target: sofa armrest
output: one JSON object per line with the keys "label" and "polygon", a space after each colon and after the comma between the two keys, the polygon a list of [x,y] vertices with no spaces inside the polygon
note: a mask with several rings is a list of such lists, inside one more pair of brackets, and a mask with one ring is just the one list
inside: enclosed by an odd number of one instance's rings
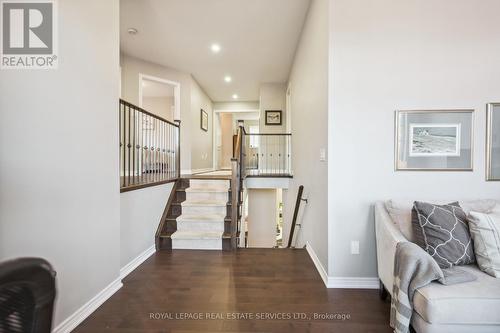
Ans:
{"label": "sofa armrest", "polygon": [[396,245],[400,242],[408,242],[408,241],[393,222],[385,207],[384,202],[377,202],[375,205],[375,228],[376,236],[377,258],[378,275],[388,292],[392,295],[393,278],[394,262],[396,249]]}

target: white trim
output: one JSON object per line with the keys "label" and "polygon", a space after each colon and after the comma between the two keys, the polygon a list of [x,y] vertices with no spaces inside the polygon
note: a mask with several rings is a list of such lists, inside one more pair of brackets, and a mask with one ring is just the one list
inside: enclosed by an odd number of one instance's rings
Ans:
{"label": "white trim", "polygon": [[181,120],[180,103],[180,90],[181,86],[179,82],[168,80],[161,78],[145,74],[139,73],[139,107],[143,108],[143,87],[142,83],[143,79],[149,80],[174,86],[174,96],[175,110],[173,116],[173,120]]}
{"label": "white trim", "polygon": [[68,333],[72,331],[98,308],[116,292],[120,289],[123,285],[119,277],[106,287],[95,296],[57,326],[53,331],[53,333]]}
{"label": "white trim", "polygon": [[313,248],[309,242],[306,242],[306,249],[317,270],[323,281],[326,287],[328,288],[328,276],[327,272],[321,263]]}
{"label": "white trim", "polygon": [[245,188],[262,189],[274,189],[279,188],[284,189],[288,189],[290,184],[290,178],[286,177],[248,177],[244,180],[245,184]]}
{"label": "white trim", "polygon": [[231,109],[221,109],[217,110],[213,110],[214,113],[259,113],[259,119],[260,117],[260,109],[235,109],[237,110]]}
{"label": "white trim", "polygon": [[138,256],[127,264],[122,268],[120,270],[120,279],[123,279],[140,265],[145,261],[153,254],[157,251],[156,250],[154,243],[153,245],[144,251]]}
{"label": "white trim", "polygon": [[379,279],[370,277],[334,277],[328,276],[327,272],[323,266],[310,243],[306,241],[306,249],[317,270],[321,277],[327,288],[352,289],[379,289]]}
{"label": "white trim", "polygon": [[379,279],[371,277],[328,277],[328,281],[327,288],[353,289],[379,289]]}

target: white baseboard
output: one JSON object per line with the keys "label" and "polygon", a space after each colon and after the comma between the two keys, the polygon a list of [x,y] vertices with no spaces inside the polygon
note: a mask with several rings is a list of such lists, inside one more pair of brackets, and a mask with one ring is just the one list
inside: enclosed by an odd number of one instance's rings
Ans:
{"label": "white baseboard", "polygon": [[75,328],[89,316],[117,291],[122,287],[121,278],[118,278],[106,287],[101,291],[94,297],[56,327],[53,331],[53,333],[68,333],[75,329]]}
{"label": "white baseboard", "polygon": [[370,277],[328,277],[328,285],[327,283],[328,288],[351,289],[379,289],[379,279]]}
{"label": "white baseboard", "polygon": [[379,289],[379,279],[370,277],[334,277],[328,276],[327,272],[319,260],[313,248],[308,241],[306,244],[306,249],[308,253],[316,267],[324,283],[327,288],[350,289]]}
{"label": "white baseboard", "polygon": [[156,250],[155,245],[153,245],[147,249],[140,254],[134,259],[122,268],[120,270],[120,279],[123,279],[134,270],[141,264],[146,260],[153,254],[157,251]]}
{"label": "white baseboard", "polygon": [[328,288],[328,276],[327,272],[321,263],[318,257],[313,248],[308,241],[307,243],[306,241],[306,249],[308,253],[316,267],[326,287]]}

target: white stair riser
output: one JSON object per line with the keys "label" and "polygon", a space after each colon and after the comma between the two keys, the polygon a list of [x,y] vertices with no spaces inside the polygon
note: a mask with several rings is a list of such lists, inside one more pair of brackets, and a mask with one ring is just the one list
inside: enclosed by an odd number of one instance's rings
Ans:
{"label": "white stair riser", "polygon": [[192,179],[191,178],[189,187],[192,188],[212,188],[229,189],[230,185],[230,181],[228,180],[209,180],[211,179],[204,180],[196,179]]}
{"label": "white stair riser", "polygon": [[191,215],[204,215],[215,214],[226,215],[227,210],[226,206],[182,206],[182,214]]}
{"label": "white stair riser", "polygon": [[180,231],[201,231],[220,232],[224,232],[224,221],[218,222],[196,221],[178,221],[177,224],[177,230]]}
{"label": "white stair riser", "polygon": [[190,192],[186,191],[186,201],[197,201],[210,200],[227,202],[228,200],[228,193],[226,192]]}
{"label": "white stair riser", "polygon": [[222,239],[172,239],[172,249],[189,249],[210,250],[222,250]]}

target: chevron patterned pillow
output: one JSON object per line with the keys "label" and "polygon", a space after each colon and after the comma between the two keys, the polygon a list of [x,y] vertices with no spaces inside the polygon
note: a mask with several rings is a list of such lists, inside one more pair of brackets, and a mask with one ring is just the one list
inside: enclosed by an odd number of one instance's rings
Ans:
{"label": "chevron patterned pillow", "polygon": [[472,239],[469,230],[468,222],[466,214],[457,202],[445,205],[437,205],[429,203],[415,201],[412,212],[412,225],[415,239],[415,243],[419,245],[433,257],[441,268],[450,268],[455,265],[467,265],[475,262]]}

